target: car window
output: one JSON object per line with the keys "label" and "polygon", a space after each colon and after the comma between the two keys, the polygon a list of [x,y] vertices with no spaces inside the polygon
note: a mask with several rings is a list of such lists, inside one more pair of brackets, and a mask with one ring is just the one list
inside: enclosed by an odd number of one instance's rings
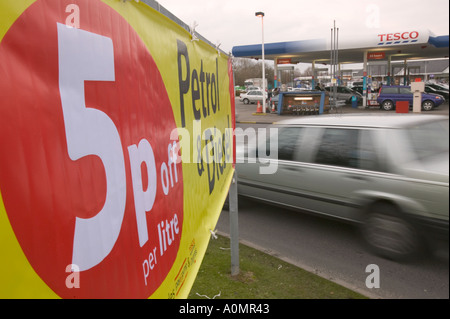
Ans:
{"label": "car window", "polygon": [[[294,153],[296,149],[298,142],[302,132],[303,128],[299,127],[284,127],[278,129],[278,160],[285,160],[292,161],[294,157]],[[270,142],[275,142],[275,140],[268,138],[266,141],[266,153],[268,153],[270,149]]]}
{"label": "car window", "polygon": [[375,171],[381,171],[385,172],[386,168],[381,157],[384,151],[377,146],[374,140],[374,136],[375,130],[363,129],[349,129],[327,128],[324,133],[315,158],[313,163],[353,168]]}
{"label": "car window", "polygon": [[343,88],[342,89],[342,93],[351,93],[349,94],[353,93],[351,90],[345,87]]}
{"label": "car window", "polygon": [[398,92],[398,88],[392,87],[383,87],[382,90],[382,94],[397,94]]}
{"label": "car window", "polygon": [[400,95],[401,94],[412,94],[412,91],[408,88],[404,88],[403,87],[399,88]]}
{"label": "car window", "polygon": [[443,153],[449,153],[449,122],[444,120],[445,121],[434,121],[436,122],[422,124],[411,127],[406,130],[410,141],[411,147],[417,159],[422,160],[427,159],[428,157]]}
{"label": "car window", "polygon": [[350,129],[326,128],[324,133],[315,158],[315,163],[337,166],[356,168],[358,167],[358,130]]}

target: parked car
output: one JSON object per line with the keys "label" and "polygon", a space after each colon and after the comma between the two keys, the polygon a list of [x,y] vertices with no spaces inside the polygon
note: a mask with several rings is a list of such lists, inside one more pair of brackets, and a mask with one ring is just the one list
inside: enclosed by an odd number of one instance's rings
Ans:
{"label": "parked car", "polygon": [[306,88],[294,87],[296,88],[292,88],[287,91],[289,92],[297,92],[310,91],[310,89]]}
{"label": "parked car", "polygon": [[[358,226],[367,245],[376,253],[389,259],[404,260],[412,257],[425,247],[432,248],[438,243],[448,244],[449,216],[449,124],[448,116],[417,114],[374,115],[359,114],[338,117],[330,115],[313,116],[278,122],[271,127],[279,128],[264,141],[255,146],[238,144],[236,169],[238,177],[238,191],[239,195],[301,211],[354,223]],[[257,154],[266,158],[260,160]]]}
{"label": "parked car", "polygon": [[428,85],[436,89],[440,90],[444,90],[448,92],[449,91],[449,87],[448,84],[441,83],[427,82],[426,85]]}
{"label": "parked car", "polygon": [[[363,86],[354,86],[350,88],[354,91],[356,91],[362,95],[363,95]],[[371,93],[375,93],[379,91],[379,88],[373,89],[375,88],[371,88]],[[367,91],[368,93],[368,88],[366,89]]]}
{"label": "parked car", "polygon": [[[240,96],[240,101],[241,101],[245,104],[253,103],[257,103],[257,101],[263,102],[263,91],[261,90],[253,90],[245,93],[241,93]],[[267,92],[264,92],[265,99],[267,100]]]}
{"label": "parked car", "polygon": [[426,93],[430,93],[437,94],[443,96],[445,100],[448,100],[449,98],[449,91],[448,89],[446,90],[440,87],[426,84],[425,87],[425,91]]}
{"label": "parked car", "polygon": [[[346,104],[351,104],[352,100],[352,98],[354,95],[357,99],[358,104],[362,104],[362,94],[347,87],[343,86],[337,86],[337,90],[336,97],[337,100],[344,100]],[[333,87],[331,86],[327,86],[329,87],[325,87],[325,91],[329,92],[330,96],[331,97],[333,93],[332,89]]]}
{"label": "parked car", "polygon": [[250,86],[248,87],[247,87],[246,91],[249,92],[249,91],[258,90],[263,90],[259,87],[254,86]]}
{"label": "parked car", "polygon": [[[403,86],[396,85],[392,86],[382,86],[378,95],[377,101],[380,105],[381,108],[387,111],[395,109],[396,103],[399,101],[408,101],[410,108],[413,106],[413,93],[409,86]],[[429,111],[438,106],[442,104],[445,100],[441,95],[426,93],[422,93],[422,110]]]}
{"label": "parked car", "polygon": [[361,94],[362,96],[363,92],[363,87],[361,86],[354,86],[350,88],[352,89],[352,90],[357,92]]}

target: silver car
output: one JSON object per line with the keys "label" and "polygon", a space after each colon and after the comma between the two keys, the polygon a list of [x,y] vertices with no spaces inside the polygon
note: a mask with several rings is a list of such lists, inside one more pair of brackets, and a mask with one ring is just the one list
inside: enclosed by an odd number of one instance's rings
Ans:
{"label": "silver car", "polygon": [[[261,90],[252,90],[245,93],[241,93],[240,96],[240,102],[241,100],[244,104],[257,103],[257,101],[263,102],[263,91]],[[265,92],[264,96],[267,101],[267,92]]]}
{"label": "silver car", "polygon": [[436,243],[448,244],[449,214],[449,116],[417,114],[355,115],[344,116],[330,115],[312,116],[278,122],[267,139],[244,148],[239,148],[237,154],[238,194],[270,203],[359,224],[364,241],[378,254],[390,259],[401,260],[409,259],[424,248]]}
{"label": "silver car", "polygon": [[[353,99],[351,98],[356,97],[358,105],[359,104],[361,104],[363,98],[362,94],[356,91],[344,86],[337,86],[336,89],[336,99],[339,100],[345,101],[346,104],[351,104]],[[325,87],[325,91],[329,93],[330,97],[333,95],[333,87]]]}

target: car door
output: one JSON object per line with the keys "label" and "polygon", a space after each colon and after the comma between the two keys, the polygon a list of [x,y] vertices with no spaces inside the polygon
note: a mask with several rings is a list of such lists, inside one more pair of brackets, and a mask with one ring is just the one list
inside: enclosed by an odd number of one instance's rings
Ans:
{"label": "car door", "polygon": [[340,100],[345,100],[346,102],[350,100],[353,94],[348,90],[344,87],[337,87],[337,98]]}
{"label": "car door", "polygon": [[[294,206],[297,201],[295,191],[299,180],[302,180],[301,171],[298,164],[295,160],[299,142],[303,131],[302,127],[280,127],[264,141],[258,145],[257,150],[248,150],[247,159],[245,163],[237,163],[236,168],[238,175],[238,190],[239,194],[258,199],[274,203],[290,206]],[[276,165],[276,169],[267,174],[264,172],[264,168]],[[273,154],[268,151],[272,148],[277,147],[277,152]]]}
{"label": "car door", "polygon": [[251,97],[251,101],[253,102],[262,101],[262,91],[253,91]]}
{"label": "car door", "polygon": [[409,87],[400,87],[399,90],[398,99],[396,100],[401,101],[408,101],[410,107],[411,106],[413,105],[413,94]]}
{"label": "car door", "polygon": [[249,91],[247,95],[248,100],[252,103],[252,102],[256,101],[256,97],[255,92],[257,91]]}
{"label": "car door", "polygon": [[309,158],[305,158],[300,168],[302,172],[302,181],[298,185],[298,193],[302,195],[297,204],[310,211],[347,220],[356,220],[358,211],[357,194],[359,190],[370,188],[374,178],[373,171],[381,170],[376,148],[373,147],[371,131],[354,128],[326,127],[316,129],[314,133],[305,137],[311,139],[314,135],[315,139],[309,149]]}

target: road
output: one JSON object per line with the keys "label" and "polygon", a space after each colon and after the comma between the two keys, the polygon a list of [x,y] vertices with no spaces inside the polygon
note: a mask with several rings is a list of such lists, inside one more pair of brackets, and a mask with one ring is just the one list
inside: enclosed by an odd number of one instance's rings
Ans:
{"label": "road", "polygon": [[[449,298],[449,274],[448,251],[440,256],[427,256],[417,261],[408,263],[399,263],[383,259],[368,252],[363,245],[356,229],[350,225],[252,201],[240,197],[238,201],[239,207],[239,238],[247,244],[283,259],[305,269],[373,298],[410,299]],[[378,265],[380,276],[380,288],[367,289],[366,284],[366,279],[373,271],[366,272],[366,267],[372,264]],[[229,211],[223,210],[216,229],[222,233],[229,234]]]}
{"label": "road", "polygon": [[[276,256],[340,284],[373,298],[410,299],[449,299],[449,276],[448,249],[440,252],[434,256],[423,256],[414,262],[404,263],[395,262],[378,257],[369,252],[364,246],[355,227],[337,221],[325,219],[248,200],[240,197],[239,202],[239,238],[247,244]],[[373,270],[366,272],[366,267],[373,264],[378,265],[380,276],[380,288],[366,288],[366,280]],[[229,211],[223,210],[216,229],[223,233],[229,233]],[[250,126],[263,128],[266,124],[237,124],[244,129]]]}

